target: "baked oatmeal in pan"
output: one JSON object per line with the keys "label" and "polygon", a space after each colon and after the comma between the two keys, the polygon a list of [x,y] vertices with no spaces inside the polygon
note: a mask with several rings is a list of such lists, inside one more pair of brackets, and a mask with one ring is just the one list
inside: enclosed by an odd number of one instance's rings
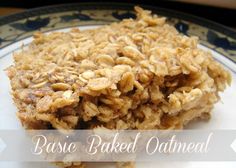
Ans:
{"label": "baked oatmeal in pan", "polygon": [[[90,30],[84,30],[74,29],[69,32],[55,32],[48,34],[36,33],[33,41],[28,48],[14,54],[14,64],[6,70],[11,81],[12,93],[18,111],[17,115],[24,126],[29,129],[45,129],[49,128],[60,129],[92,129],[98,127],[103,127],[111,129],[181,129],[193,119],[208,119],[214,105],[219,99],[219,92],[223,91],[231,81],[231,75],[219,63],[215,61],[210,53],[198,48],[198,38],[182,35],[172,26],[166,23],[166,18],[154,15],[150,12],[139,7],[135,7],[137,19],[125,19],[118,23],[114,23]],[[126,163],[119,163],[119,166],[131,166]],[[79,163],[76,167],[82,167]]]}

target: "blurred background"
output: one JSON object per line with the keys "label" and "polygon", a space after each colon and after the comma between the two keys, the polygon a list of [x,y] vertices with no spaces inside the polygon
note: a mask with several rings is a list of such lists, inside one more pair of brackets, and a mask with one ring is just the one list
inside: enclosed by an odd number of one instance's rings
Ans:
{"label": "blurred background", "polygon": [[0,17],[6,15],[22,11],[33,8],[45,6],[58,4],[86,2],[120,2],[125,3],[142,4],[154,6],[171,9],[191,14],[207,19],[220,23],[224,25],[232,28],[236,30],[236,0],[151,0],[153,1],[145,0],[128,0],[124,1],[120,0],[114,0],[110,1],[102,0],[64,0],[0,0]]}

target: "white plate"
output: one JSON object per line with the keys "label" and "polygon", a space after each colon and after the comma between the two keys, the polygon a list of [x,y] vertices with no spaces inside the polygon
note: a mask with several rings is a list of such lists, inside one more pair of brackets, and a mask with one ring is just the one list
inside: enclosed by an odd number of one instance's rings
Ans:
{"label": "white plate", "polygon": [[[232,85],[225,90],[221,95],[221,101],[216,104],[212,112],[212,116],[211,120],[207,122],[201,121],[194,122],[189,124],[187,128],[192,129],[236,129],[236,124],[234,119],[236,118],[235,106],[236,94],[236,74],[232,71],[236,69],[236,65],[231,63],[228,59],[216,52],[212,50],[211,51],[214,57],[224,64],[227,69],[231,72],[233,78]],[[7,47],[1,50],[0,57],[0,80],[1,78],[0,87],[1,88],[0,95],[1,100],[0,107],[0,129],[23,129],[20,123],[15,114],[17,110],[13,103],[10,86],[9,80],[4,70],[8,67],[13,64],[12,53],[20,50],[22,45],[22,44],[27,45],[32,41],[32,38],[26,38]],[[236,162],[222,162],[218,163],[212,162],[176,162],[172,163],[160,162],[154,163],[137,163],[137,168],[156,168],[157,165],[163,168],[172,168],[174,164],[175,168],[185,168],[210,167],[214,168],[219,167],[236,167]],[[0,167],[23,168],[32,168],[30,167],[39,168],[52,168],[56,166],[45,163],[41,164],[37,163],[11,163],[7,162],[3,163],[0,162]],[[99,164],[99,168],[108,167],[114,167],[114,165],[105,164]],[[79,29],[90,29],[96,26],[84,26]],[[198,46],[206,50],[210,50],[211,49],[202,46]],[[59,31],[68,31],[71,29],[62,29]],[[94,167],[94,164],[90,164],[90,168]]]}

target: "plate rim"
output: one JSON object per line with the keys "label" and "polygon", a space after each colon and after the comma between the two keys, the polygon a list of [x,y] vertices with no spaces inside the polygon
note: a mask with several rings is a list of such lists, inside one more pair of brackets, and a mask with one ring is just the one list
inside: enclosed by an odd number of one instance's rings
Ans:
{"label": "plate rim", "polygon": [[3,16],[0,17],[0,26],[6,25],[13,22],[18,20],[23,19],[41,14],[45,14],[61,12],[69,11],[77,9],[91,9],[95,10],[108,9],[120,9],[133,10],[133,7],[137,5],[146,9],[152,10],[154,14],[155,13],[160,14],[164,14],[165,16],[174,18],[181,19],[192,22],[199,25],[216,31],[223,34],[236,40],[236,31],[229,27],[213,21],[194,15],[176,10],[165,8],[147,5],[130,3],[111,2],[79,2],[81,3],[76,3],[62,4],[54,5],[39,7],[31,9],[28,9],[25,11]]}

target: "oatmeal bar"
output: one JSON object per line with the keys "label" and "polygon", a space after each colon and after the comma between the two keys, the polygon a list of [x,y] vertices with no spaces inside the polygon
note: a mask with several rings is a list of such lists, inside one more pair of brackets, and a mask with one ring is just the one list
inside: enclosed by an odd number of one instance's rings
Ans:
{"label": "oatmeal bar", "polygon": [[218,93],[224,90],[231,81],[230,74],[217,62],[213,59],[212,54],[197,47],[198,41],[197,37],[188,37],[177,32],[174,27],[166,23],[166,18],[153,15],[148,11],[135,7],[137,19],[126,19],[122,21],[90,30],[84,30],[74,29],[69,32],[54,32],[47,35],[39,33],[34,34],[34,40],[28,48],[14,54],[14,65],[10,66],[7,70],[11,83],[13,97],[18,110],[18,116],[24,126],[31,129],[45,129],[49,128],[62,129],[90,129],[101,126],[110,129],[180,129],[191,120],[198,118],[209,118],[212,107],[219,99]]}

